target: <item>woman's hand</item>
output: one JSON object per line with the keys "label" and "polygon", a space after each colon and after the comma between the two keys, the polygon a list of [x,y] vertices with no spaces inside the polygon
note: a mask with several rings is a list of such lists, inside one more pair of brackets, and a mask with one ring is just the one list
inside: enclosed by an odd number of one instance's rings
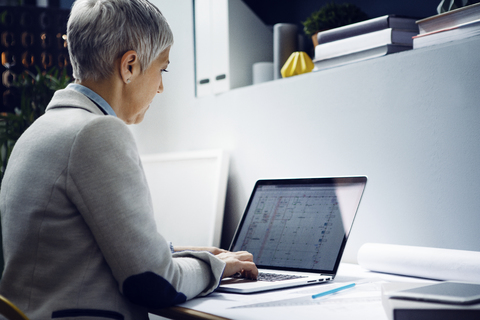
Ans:
{"label": "woman's hand", "polygon": [[183,251],[207,251],[213,254],[218,258],[225,262],[226,266],[223,274],[223,278],[232,276],[240,272],[243,277],[251,279],[256,279],[258,275],[258,271],[253,261],[253,255],[246,251],[232,252],[222,249],[214,247],[181,246],[174,246],[174,252]]}
{"label": "woman's hand", "polygon": [[258,270],[256,266],[253,261],[253,255],[245,251],[231,252],[226,251],[215,256],[227,263],[223,274],[223,278],[232,276],[238,273],[241,273],[243,277],[251,279],[256,279],[258,275]]}

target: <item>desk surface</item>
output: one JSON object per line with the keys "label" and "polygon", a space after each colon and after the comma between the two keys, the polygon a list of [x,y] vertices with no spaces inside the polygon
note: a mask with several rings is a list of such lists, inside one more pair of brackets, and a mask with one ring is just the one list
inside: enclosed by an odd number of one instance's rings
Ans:
{"label": "desk surface", "polygon": [[[370,272],[357,265],[349,264],[341,264],[336,279],[331,283],[294,288],[263,293],[251,294],[214,293],[206,297],[196,298],[174,307],[154,311],[153,313],[167,318],[178,319],[263,319],[269,318],[280,319],[318,319],[318,315],[322,313],[322,318],[329,319],[358,319],[361,314],[361,319],[380,320],[386,320],[387,316],[381,303],[381,284],[387,282],[432,282],[428,280]],[[355,287],[338,293],[317,299],[311,299],[311,295],[328,290],[341,285],[352,282],[357,283]]]}

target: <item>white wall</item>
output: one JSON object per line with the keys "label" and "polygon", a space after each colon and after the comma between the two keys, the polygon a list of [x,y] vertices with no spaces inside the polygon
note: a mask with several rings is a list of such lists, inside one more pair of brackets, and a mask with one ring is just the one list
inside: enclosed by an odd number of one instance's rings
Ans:
{"label": "white wall", "polygon": [[405,52],[337,68],[234,90],[224,94],[198,99],[194,98],[193,43],[191,13],[186,0],[172,2],[156,0],[170,22],[177,39],[172,51],[170,72],[165,77],[165,93],[157,97],[144,122],[133,128],[141,153],[147,153],[222,148],[230,152],[231,160],[222,245],[227,247],[255,181],[260,178],[279,177],[367,174],[369,181],[344,257],[346,261],[355,261],[358,248],[366,241],[472,250],[480,250],[478,232],[480,199],[477,195],[480,185],[480,170],[478,164],[480,157],[480,89],[480,58],[480,39]]}
{"label": "white wall", "polygon": [[138,139],[138,145],[140,153],[147,154],[175,150],[175,141],[169,141],[168,137],[178,128],[177,123],[182,122],[187,115],[184,107],[188,106],[195,102],[195,76],[194,60],[193,9],[191,0],[178,0],[174,1],[164,0],[151,0],[162,12],[169,23],[174,35],[174,43],[170,52],[170,66],[166,69],[170,72],[163,74],[164,93],[156,96],[143,122],[139,125],[131,126],[132,130]]}

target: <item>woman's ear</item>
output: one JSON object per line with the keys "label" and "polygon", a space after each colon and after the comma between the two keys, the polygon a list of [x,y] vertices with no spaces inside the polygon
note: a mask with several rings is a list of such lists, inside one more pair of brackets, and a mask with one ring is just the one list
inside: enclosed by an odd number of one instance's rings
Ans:
{"label": "woman's ear", "polygon": [[131,50],[125,53],[121,58],[120,63],[120,75],[122,79],[122,81],[126,84],[130,83],[133,79],[140,71],[140,66],[137,53],[135,51]]}

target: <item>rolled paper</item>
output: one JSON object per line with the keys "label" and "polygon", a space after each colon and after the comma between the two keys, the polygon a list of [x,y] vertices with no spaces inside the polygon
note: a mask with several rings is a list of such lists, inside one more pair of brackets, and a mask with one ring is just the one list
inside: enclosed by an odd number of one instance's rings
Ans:
{"label": "rolled paper", "polygon": [[366,243],[360,247],[357,257],[358,264],[363,267],[372,271],[417,277],[432,279],[454,281],[462,281],[480,283],[480,252],[474,251],[448,249],[399,245],[370,243]]}

